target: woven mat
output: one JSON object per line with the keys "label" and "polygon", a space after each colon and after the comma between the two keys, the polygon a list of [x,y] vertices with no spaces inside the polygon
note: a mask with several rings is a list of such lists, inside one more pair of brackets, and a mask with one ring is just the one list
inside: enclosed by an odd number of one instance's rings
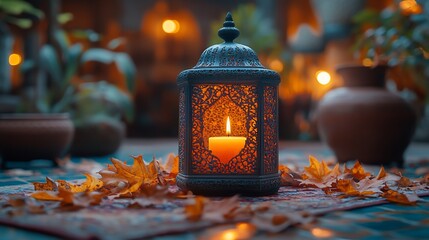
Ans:
{"label": "woven mat", "polygon": [[[205,228],[213,225],[213,223],[206,221],[190,222],[186,220],[181,208],[185,200],[177,200],[169,201],[144,209],[131,209],[126,207],[131,199],[119,199],[100,206],[94,206],[75,211],[55,212],[44,214],[33,214],[10,217],[3,211],[0,216],[0,224],[38,231],[63,238],[84,239],[94,238],[107,239],[129,239],[150,237],[176,233],[182,233]],[[339,198],[334,195],[327,195],[320,189],[281,187],[277,195],[262,197],[246,197],[240,198],[241,204],[254,206],[268,201],[280,212],[291,212],[304,210],[315,215],[322,215],[330,212],[372,206],[387,203],[381,198],[368,198],[364,199],[352,197],[346,198]],[[28,192],[32,190],[32,185],[25,185],[0,187],[0,199],[10,193]],[[429,190],[417,192],[418,196],[429,196]]]}

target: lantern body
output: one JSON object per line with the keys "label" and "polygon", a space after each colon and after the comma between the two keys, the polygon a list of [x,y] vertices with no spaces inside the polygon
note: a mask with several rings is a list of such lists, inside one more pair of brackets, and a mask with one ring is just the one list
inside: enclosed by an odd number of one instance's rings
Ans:
{"label": "lantern body", "polygon": [[[248,47],[240,44],[233,43],[231,38],[221,36],[225,39],[224,43],[210,47],[204,51],[198,63],[194,68],[181,72],[178,77],[179,95],[179,173],[177,177],[177,184],[181,189],[190,190],[196,194],[209,195],[230,195],[234,194],[255,195],[264,195],[276,193],[280,184],[278,169],[278,85],[280,81],[279,75],[275,72],[264,68],[260,63],[255,52]],[[228,15],[223,29],[227,28],[227,33],[231,35],[236,28],[225,26],[228,22],[233,24],[231,16]]]}

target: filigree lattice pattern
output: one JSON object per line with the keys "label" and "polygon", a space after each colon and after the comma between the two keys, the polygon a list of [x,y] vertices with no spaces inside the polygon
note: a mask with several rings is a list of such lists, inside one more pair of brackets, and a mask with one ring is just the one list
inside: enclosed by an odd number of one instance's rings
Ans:
{"label": "filigree lattice pattern", "polygon": [[277,134],[278,130],[277,117],[277,88],[273,86],[265,86],[264,89],[264,174],[275,173],[278,171],[278,138]]}
{"label": "filigree lattice pattern", "polygon": [[231,136],[241,136],[245,137],[247,134],[246,123],[247,119],[246,112],[244,111],[227,96],[223,96],[210,107],[206,109],[203,115],[204,128],[203,132],[204,146],[208,149],[208,141],[209,137],[222,136],[226,136],[226,120],[229,115],[231,122]]}
{"label": "filigree lattice pattern", "polygon": [[179,92],[179,137],[179,171],[183,173],[183,167],[185,159],[185,138],[186,122],[186,118],[185,113],[186,115],[185,108],[185,89],[186,88],[182,87]]}
{"label": "filigree lattice pattern", "polygon": [[[191,170],[193,174],[228,174],[232,173],[239,174],[252,174],[256,173],[257,142],[257,97],[255,85],[219,85],[206,84],[202,85],[197,85],[192,87],[192,134],[192,165]],[[241,133],[247,138],[245,146],[239,155],[230,160],[227,164],[221,163],[217,157],[211,154],[211,151],[208,150],[206,137],[216,133],[208,132],[204,133],[205,126],[209,126],[214,121],[220,122],[219,120],[209,116],[204,119],[205,113],[212,110],[208,110],[215,105],[218,101],[224,101],[224,108],[233,107],[236,109],[224,110],[231,113],[236,112],[244,112],[240,118],[234,113],[234,118],[238,119],[245,127],[245,131]]]}

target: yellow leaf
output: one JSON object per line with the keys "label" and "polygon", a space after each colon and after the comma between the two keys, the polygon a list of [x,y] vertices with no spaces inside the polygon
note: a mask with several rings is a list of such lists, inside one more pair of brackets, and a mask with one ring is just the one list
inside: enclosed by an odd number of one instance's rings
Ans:
{"label": "yellow leaf", "polygon": [[35,185],[34,186],[34,190],[37,191],[53,191],[57,190],[57,186],[55,182],[51,179],[48,177],[46,177],[46,183],[35,182],[31,184]]}
{"label": "yellow leaf", "polygon": [[102,187],[103,186],[103,182],[99,179],[89,174],[85,173],[84,175],[86,176],[86,181],[81,184],[75,184],[69,183],[65,181],[59,181],[59,188],[65,190],[75,193],[80,192],[90,191],[94,191]]}
{"label": "yellow leaf", "polygon": [[53,201],[61,201],[64,199],[58,196],[57,196],[55,192],[48,192],[43,191],[39,192],[36,192],[31,194],[30,196],[38,200]]}

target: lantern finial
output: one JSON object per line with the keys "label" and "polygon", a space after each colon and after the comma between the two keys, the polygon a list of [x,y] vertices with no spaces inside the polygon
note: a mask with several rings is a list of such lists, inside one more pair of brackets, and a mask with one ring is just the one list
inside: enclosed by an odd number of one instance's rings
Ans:
{"label": "lantern finial", "polygon": [[234,39],[238,37],[240,33],[238,29],[235,26],[232,16],[230,12],[228,12],[225,18],[225,21],[222,28],[218,30],[218,36],[222,38],[226,42],[233,42]]}

